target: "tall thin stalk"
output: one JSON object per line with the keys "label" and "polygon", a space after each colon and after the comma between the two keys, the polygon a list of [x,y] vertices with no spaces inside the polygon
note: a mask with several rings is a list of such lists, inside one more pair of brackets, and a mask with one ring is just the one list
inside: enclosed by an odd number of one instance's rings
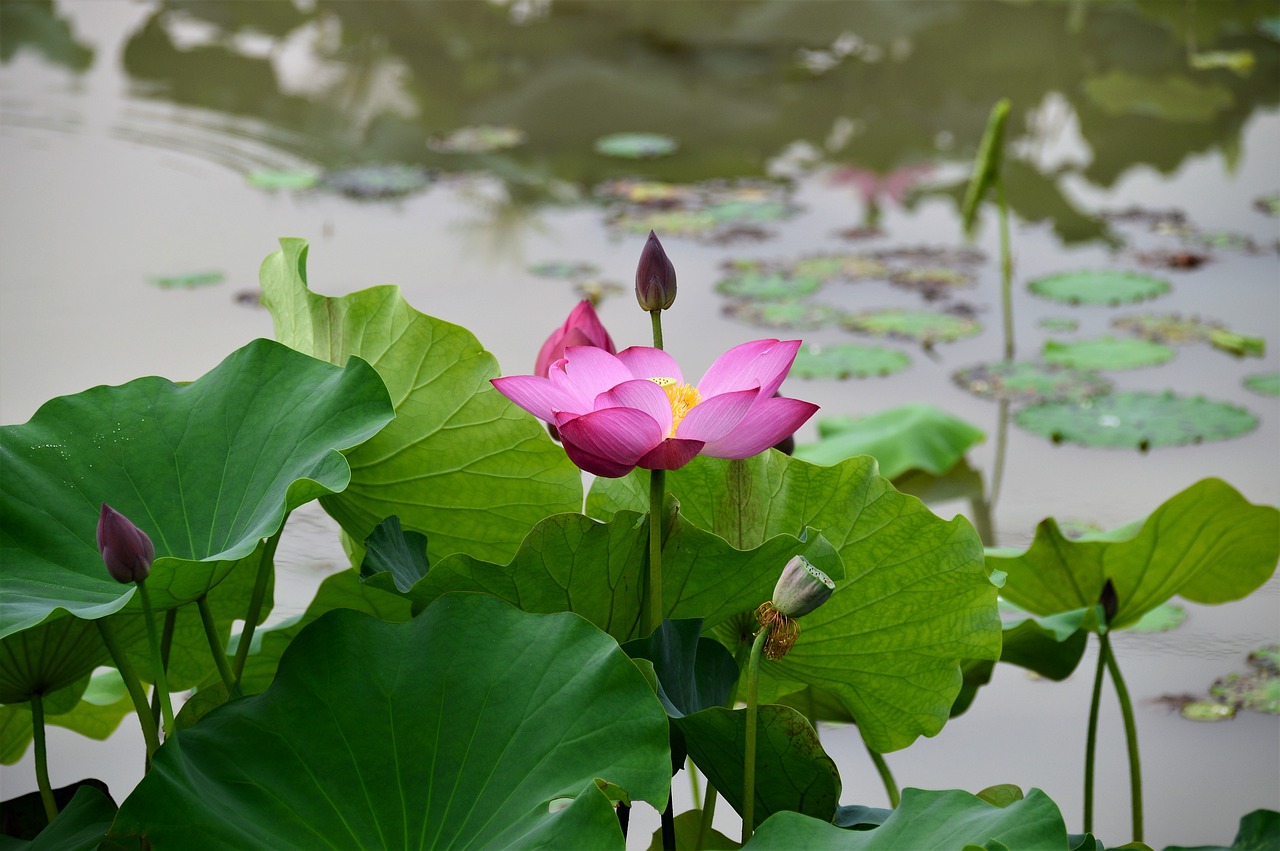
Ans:
{"label": "tall thin stalk", "polygon": [[773,625],[766,623],[760,629],[751,648],[751,652],[748,664],[744,766],[744,790],[742,834],[741,842],[745,844],[751,837],[753,831],[755,796],[755,779],[757,732],[759,667],[763,649]]}
{"label": "tall thin stalk", "polygon": [[1101,692],[1107,656],[1100,645],[1090,708],[1086,746],[1084,788],[1084,833],[1092,833],[1093,826],[1095,767],[1096,744]]}
{"label": "tall thin stalk", "polygon": [[1144,834],[1141,768],[1138,747],[1136,723],[1131,700],[1110,645],[1108,633],[1103,633],[1101,637],[1102,649],[1108,671],[1115,687],[1123,716],[1130,771],[1131,809],[1133,841],[1142,843]]}
{"label": "tall thin stalk", "polygon": [[41,799],[47,818],[50,823],[56,818],[58,812],[51,785],[48,772],[45,722],[43,704],[43,695],[37,692],[30,697],[32,715],[35,769],[38,787]]}
{"label": "tall thin stalk", "polygon": [[100,618],[95,621],[97,626],[115,666],[119,672],[128,692],[139,719],[146,745],[146,768],[149,770],[153,754],[160,745],[156,719],[149,704],[142,684],[128,657],[114,632],[114,627],[108,625],[109,618]]}
{"label": "tall thin stalk", "polygon": [[896,809],[900,803],[900,791],[887,763],[882,754],[872,748],[863,740],[864,745],[885,787],[891,808]]}
{"label": "tall thin stalk", "polygon": [[166,739],[173,734],[175,726],[171,700],[168,688],[164,661],[154,623],[152,607],[144,579],[136,582],[141,601],[154,672],[154,681],[161,708],[164,734]]}
{"label": "tall thin stalk", "polygon": [[238,686],[249,651],[253,635],[260,617],[268,581],[274,569],[274,555],[288,518],[287,513],[278,531],[267,539],[258,566],[258,571],[232,668],[234,685]]}
{"label": "tall thin stalk", "polygon": [[649,557],[648,570],[643,597],[643,635],[649,635],[661,625],[663,614],[663,595],[661,566],[662,554],[662,519],[665,490],[665,470],[650,470],[650,500]]}
{"label": "tall thin stalk", "polygon": [[200,597],[197,602],[208,644],[217,667],[223,683],[229,695],[237,690],[237,685],[216,627],[206,594]]}

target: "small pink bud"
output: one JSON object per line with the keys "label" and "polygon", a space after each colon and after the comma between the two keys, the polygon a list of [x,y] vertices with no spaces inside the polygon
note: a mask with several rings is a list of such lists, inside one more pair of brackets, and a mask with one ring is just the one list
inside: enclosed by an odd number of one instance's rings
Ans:
{"label": "small pink bud", "polygon": [[637,266],[635,290],[638,302],[643,309],[650,312],[670,308],[676,296],[676,275],[673,264],[667,256],[655,233],[651,230]]}
{"label": "small pink bud", "polygon": [[549,367],[564,356],[565,348],[569,346],[592,346],[606,350],[611,354],[616,354],[616,348],[608,332],[598,317],[590,301],[583,299],[571,312],[565,322],[550,335],[541,348],[535,362],[534,375],[545,378]]}
{"label": "small pink bud", "polygon": [[110,575],[117,581],[126,584],[147,579],[154,556],[154,547],[149,537],[125,516],[103,502],[97,528],[97,543],[104,562]]}

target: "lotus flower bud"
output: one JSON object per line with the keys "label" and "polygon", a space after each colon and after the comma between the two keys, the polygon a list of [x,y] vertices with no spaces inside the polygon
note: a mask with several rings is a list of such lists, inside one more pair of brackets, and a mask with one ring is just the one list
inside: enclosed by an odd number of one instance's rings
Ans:
{"label": "lotus flower bud", "polygon": [[110,575],[117,581],[126,584],[147,579],[154,556],[154,547],[149,537],[125,516],[103,503],[97,528],[97,543],[104,562]]}
{"label": "lotus flower bud", "polygon": [[822,571],[811,565],[803,556],[795,556],[787,563],[774,589],[772,603],[778,611],[789,618],[796,618],[806,615],[827,601],[835,590],[835,583]]}
{"label": "lotus flower bud", "polygon": [[643,309],[650,312],[670,308],[676,296],[676,275],[673,264],[667,256],[655,233],[651,230],[637,266],[635,290],[638,302]]}
{"label": "lotus flower bud", "polygon": [[546,378],[549,367],[564,356],[565,348],[571,346],[591,346],[603,349],[612,354],[616,354],[616,348],[609,334],[599,319],[590,301],[583,299],[571,312],[563,324],[550,335],[541,348],[536,359],[534,375]]}
{"label": "lotus flower bud", "polygon": [[1099,603],[1103,610],[1105,621],[1105,625],[1109,626],[1114,619],[1119,609],[1119,599],[1111,579],[1107,579],[1101,592],[1099,599]]}

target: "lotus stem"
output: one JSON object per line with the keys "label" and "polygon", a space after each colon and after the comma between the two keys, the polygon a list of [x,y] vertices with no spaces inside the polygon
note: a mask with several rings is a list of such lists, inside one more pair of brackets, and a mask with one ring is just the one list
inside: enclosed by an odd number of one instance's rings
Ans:
{"label": "lotus stem", "polygon": [[661,324],[661,310],[651,310],[650,312],[653,341],[653,347],[659,349],[663,349],[663,336]]}
{"label": "lotus stem", "polygon": [[260,617],[268,581],[274,569],[274,555],[288,518],[287,513],[278,531],[267,539],[258,566],[258,571],[232,668],[234,680],[233,685],[238,687],[249,651],[253,635]]}
{"label": "lotus stem", "polygon": [[1131,803],[1133,842],[1142,842],[1144,833],[1141,770],[1138,746],[1136,724],[1131,700],[1110,645],[1108,633],[1102,633],[1101,638],[1103,655],[1117,693],[1124,722],[1130,770]]}
{"label": "lotus stem", "polygon": [[695,802],[699,800],[702,796],[697,770],[693,762],[691,757],[686,757],[686,770],[688,773],[691,789],[691,800]]}
{"label": "lotus stem", "polygon": [[32,714],[35,770],[38,788],[47,818],[50,823],[56,818],[58,812],[48,773],[45,723],[43,703],[43,695],[38,692],[31,696],[30,701]]}
{"label": "lotus stem", "polygon": [[1008,434],[1010,403],[1008,399],[1001,399],[998,404],[997,432],[994,445],[994,455],[991,486],[986,513],[987,519],[986,524],[989,530],[991,545],[994,546],[994,531],[991,527],[990,517],[998,501],[1003,479],[1008,443]]}
{"label": "lotus stem", "polygon": [[[167,670],[171,654],[172,641],[176,625],[177,608],[166,609],[164,626],[160,638],[161,662],[167,674]],[[151,704],[152,717],[159,719],[161,715],[159,688],[153,688]],[[157,726],[161,723],[157,721]]]}
{"label": "lotus stem", "polygon": [[748,666],[744,768],[744,789],[742,835],[741,843],[745,844],[750,838],[753,832],[755,779],[757,732],[759,667],[763,649],[772,630],[772,624],[766,623],[761,626],[752,646]]}
{"label": "lotus stem", "polygon": [[154,672],[154,681],[161,708],[164,734],[166,740],[173,734],[175,727],[172,706],[167,684],[167,677],[159,640],[156,634],[153,616],[153,610],[146,587],[145,580],[140,579],[136,583],[141,601]]}
{"label": "lotus stem", "polygon": [[898,786],[885,759],[882,754],[872,748],[863,740],[864,745],[872,761],[875,766],[884,786],[892,809],[896,809],[900,803],[900,794]]}
{"label": "lotus stem", "polygon": [[199,598],[197,602],[207,640],[223,683],[229,695],[236,691],[238,687],[216,627],[206,593]]}
{"label": "lotus stem", "polygon": [[643,623],[643,636],[651,635],[661,624],[663,617],[663,595],[661,565],[662,553],[662,520],[665,489],[665,470],[650,470],[650,501],[649,556],[648,573],[642,597],[642,604],[644,612]]}
{"label": "lotus stem", "polygon": [[1008,218],[1008,209],[1003,178],[997,173],[995,184],[1000,233],[1002,286],[1002,305],[1004,340],[1004,355],[1006,361],[1013,361],[1015,356],[1014,328],[1012,308],[1012,262]]}
{"label": "lotus stem", "polygon": [[156,726],[155,716],[150,706],[139,678],[113,631],[114,627],[108,626],[106,617],[95,621],[114,664],[119,672],[129,694],[139,719],[146,745],[146,768],[149,772],[152,757],[160,744]]}
{"label": "lotus stem", "polygon": [[1086,746],[1084,788],[1084,833],[1092,833],[1093,823],[1093,811],[1096,743],[1101,691],[1106,664],[1105,644],[1100,646],[1090,708]]}
{"label": "lotus stem", "polygon": [[673,804],[672,796],[669,793],[667,804],[661,815],[661,828],[662,848],[666,851],[676,851],[676,839],[674,823]]}
{"label": "lotus stem", "polygon": [[695,848],[700,849],[705,848],[710,834],[718,797],[717,790],[709,778],[703,801],[697,841]]}

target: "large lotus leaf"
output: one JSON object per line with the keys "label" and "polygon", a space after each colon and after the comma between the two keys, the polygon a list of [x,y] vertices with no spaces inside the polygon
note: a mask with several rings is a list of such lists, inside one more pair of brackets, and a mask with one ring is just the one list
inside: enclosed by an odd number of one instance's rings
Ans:
{"label": "large lotus leaf", "polygon": [[1066,537],[1053,517],[1040,522],[1031,546],[1023,552],[994,549],[988,552],[988,565],[1008,574],[1002,594],[1014,604],[1035,614],[1047,615],[1096,606],[1107,579],[1112,582],[1120,604],[1110,626],[1119,629],[1136,622],[1147,612],[1176,595],[1197,603],[1216,604],[1244,598],[1274,574],[1280,554],[1280,509],[1252,504],[1227,483],[1212,478],[1201,480],[1163,503],[1147,518],[1105,533],[1088,533],[1075,540]]}
{"label": "large lotus leaf", "polygon": [[622,646],[632,659],[643,659],[652,663],[659,685],[658,695],[670,717],[681,717],[707,708],[723,706],[730,697],[739,677],[738,666],[723,645],[711,638],[702,637],[702,620],[696,619],[664,620],[650,636],[633,640]]}
{"label": "large lotus leaf", "polygon": [[[242,559],[252,558],[262,539],[277,533],[289,510],[318,496],[343,490],[351,473],[341,452],[375,434],[392,416],[385,387],[369,365],[355,358],[343,370],[263,339],[239,349],[202,378],[183,386],[158,377],[142,378],[118,387],[98,387],[44,404],[27,424],[1,427],[0,532],[0,634],[6,641],[41,624],[39,631],[23,638],[32,662],[47,630],[78,630],[88,647],[77,649],[78,671],[56,652],[39,654],[50,666],[25,668],[0,660],[0,678],[7,684],[0,701],[23,699],[6,687],[18,681],[30,690],[52,690],[90,671],[102,658],[100,640],[85,638],[93,624],[57,624],[67,613],[88,621],[123,611],[140,612],[134,587],[114,582],[106,572],[95,541],[99,506],[106,501],[149,533],[157,552],[147,584],[156,607],[162,610],[194,600],[222,581]],[[0,659],[18,659],[8,651]]]}
{"label": "large lotus leaf", "polygon": [[373,587],[361,580],[356,569],[352,568],[329,576],[321,584],[303,614],[255,633],[251,650],[246,659],[241,679],[242,690],[248,694],[264,691],[274,678],[280,661],[288,647],[304,628],[324,614],[337,609],[349,609],[372,615],[389,622],[404,622],[411,618],[411,603],[404,597]]}
{"label": "large lotus leaf", "polygon": [[[58,816],[29,841],[0,836],[0,848],[4,851],[90,851],[100,846],[116,813],[116,807],[110,797],[97,787],[89,784],[96,781],[86,781],[71,787],[53,790],[59,809]],[[10,827],[12,801],[6,801],[6,827]],[[41,808],[36,817],[42,824],[46,818]],[[30,800],[30,804],[37,808],[41,806],[36,800]],[[69,795],[69,800],[62,800],[73,787],[75,792]],[[37,793],[22,798],[36,798]]]}
{"label": "large lotus leaf", "polygon": [[1015,421],[1019,426],[1048,437],[1056,443],[1066,441],[1088,446],[1134,448],[1145,451],[1155,447],[1177,446],[1232,438],[1248,432],[1257,426],[1258,419],[1244,408],[1199,397],[1182,397],[1169,392],[1161,393],[1134,391],[1114,394],[1077,402],[1056,402],[1039,404],[1024,409],[1016,415]]}
{"label": "large lotus leaf", "polygon": [[818,443],[797,446],[793,456],[817,464],[830,464],[859,455],[871,455],[878,461],[881,475],[893,479],[910,470],[919,469],[940,477],[963,458],[967,450],[985,438],[984,431],[929,404],[911,404],[856,418],[845,417],[825,418],[818,422],[820,438]]}
{"label": "large lotus leaf", "polygon": [[1175,353],[1173,349],[1166,345],[1142,339],[1105,337],[1097,339],[1061,342],[1052,339],[1045,342],[1042,354],[1045,363],[1085,370],[1118,370],[1138,368],[1161,364],[1173,358]]}
{"label": "large lotus leaf", "polygon": [[[487,563],[459,553],[436,562],[428,573],[405,594],[420,607],[450,591],[476,591],[496,596],[528,612],[575,612],[621,642],[639,637],[641,580],[647,565],[648,515],[623,510],[604,524],[580,514],[555,515],[532,528],[513,560],[505,565]],[[821,535],[778,534],[749,548],[734,548],[719,537],[685,522],[676,523],[663,548],[664,619],[702,618],[707,629],[743,611],[753,609],[769,597],[783,564],[799,553],[830,575],[842,577],[845,571],[829,542]],[[369,584],[393,593],[396,589],[390,571],[370,577]]]}
{"label": "large lotus leaf", "polygon": [[[164,744],[155,756],[151,771],[121,807],[111,835],[144,838],[156,849],[355,847],[624,847],[609,799],[596,787],[596,777],[662,809],[668,794],[670,771],[666,717],[649,684],[613,640],[573,614],[528,615],[486,595],[464,594],[442,598],[409,623],[391,624],[354,611],[331,611],[306,628],[286,651],[274,683],[264,693],[226,704]],[[561,798],[573,799],[564,810],[552,805]]]}
{"label": "large lotus leaf", "polygon": [[1163,851],[1275,851],[1280,844],[1277,840],[1280,835],[1280,812],[1267,809],[1257,809],[1247,814],[1240,819],[1238,831],[1230,847],[1218,845],[1189,847],[1183,846],[1167,846]]}
{"label": "large lotus leaf", "polygon": [[[760,695],[765,702],[810,685],[835,693],[846,703],[867,743],[881,753],[906,747],[918,736],[938,733],[962,684],[961,660],[999,657],[1001,628],[996,606],[996,589],[987,576],[979,538],[965,518],[942,521],[915,498],[900,493],[875,472],[875,460],[864,456],[824,468],[771,451],[741,462],[701,457],[666,476],[667,490],[680,501],[682,514],[692,523],[709,530],[741,549],[757,546],[766,538],[811,526],[820,530],[841,556],[846,577],[826,604],[800,620],[802,633],[789,655],[762,668]],[[598,516],[644,504],[647,494],[644,477],[633,475],[618,479],[597,479],[588,500],[589,511]]]}
{"label": "large lotus leaf", "polygon": [[353,540],[363,541],[384,518],[396,514],[405,527],[429,535],[432,559],[451,552],[466,552],[479,558],[509,559],[532,524],[549,514],[580,509],[582,495],[581,474],[540,425],[495,390],[488,381],[499,374],[495,360],[466,329],[415,311],[393,286],[372,287],[338,299],[318,295],[307,289],[306,268],[307,242],[297,239],[282,239],[282,250],[266,257],[260,273],[264,302],[272,313],[278,340],[321,359],[339,362],[355,354],[369,361],[385,381],[395,405],[396,420],[377,436],[347,455],[352,467],[351,486],[342,494],[321,501]]}
{"label": "large lotus leaf", "polygon": [[879,827],[869,830],[848,830],[791,812],[778,813],[766,821],[742,848],[752,851],[780,851],[803,848],[813,851],[895,851],[899,849],[958,849],[969,847],[1001,847],[1023,851],[1059,851],[1068,847],[1066,826],[1058,806],[1039,789],[1033,789],[1020,800],[999,808],[963,790],[924,790],[908,788],[903,790],[900,804]]}
{"label": "large lotus leaf", "polygon": [[[758,826],[771,814],[787,810],[830,821],[835,815],[842,786],[836,765],[823,749],[815,730],[800,713],[788,706],[767,704],[759,707],[757,722],[757,739],[754,826]],[[716,707],[671,720],[684,734],[690,756],[723,797],[740,813],[743,807],[746,711]]]}

